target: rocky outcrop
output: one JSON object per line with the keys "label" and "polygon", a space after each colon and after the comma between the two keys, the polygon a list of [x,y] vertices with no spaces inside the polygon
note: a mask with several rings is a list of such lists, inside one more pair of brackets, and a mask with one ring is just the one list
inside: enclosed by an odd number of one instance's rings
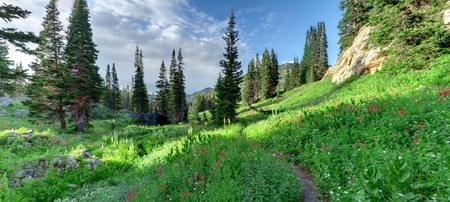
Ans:
{"label": "rocky outcrop", "polygon": [[10,98],[4,97],[0,97],[0,107],[8,106],[8,105],[12,104],[12,100]]}
{"label": "rocky outcrop", "polygon": [[372,73],[382,68],[382,63],[386,57],[385,55],[379,54],[380,48],[378,47],[369,47],[368,41],[372,27],[363,26],[359,31],[353,42],[353,44],[340,54],[336,62],[333,66],[329,68],[322,80],[332,77],[332,83],[340,83],[344,81],[353,75],[362,75]]}

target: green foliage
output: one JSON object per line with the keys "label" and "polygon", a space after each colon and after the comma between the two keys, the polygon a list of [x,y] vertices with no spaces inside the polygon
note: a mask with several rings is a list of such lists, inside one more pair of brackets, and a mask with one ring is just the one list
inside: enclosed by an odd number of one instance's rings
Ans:
{"label": "green foliage", "polygon": [[251,104],[255,102],[255,93],[259,93],[255,91],[255,86],[254,88],[256,74],[255,73],[255,62],[253,58],[248,65],[248,69],[247,73],[244,77],[243,92],[242,94],[243,98],[243,104],[246,105]]}
{"label": "green foliage", "polygon": [[175,58],[175,51],[173,48],[172,54],[171,67],[170,65],[169,76],[170,79],[169,84],[168,108],[169,118],[171,123],[187,122],[187,113],[188,111],[187,107],[187,103],[185,89],[185,79],[183,71],[183,65],[184,65],[182,53],[180,48],[178,52],[178,56],[179,57]]}
{"label": "green foliage", "polygon": [[436,0],[424,2],[414,1],[391,2],[379,1],[375,1],[374,8],[370,15],[370,25],[377,27],[370,37],[370,43],[382,47],[386,47],[381,53],[387,55],[388,59],[383,64],[383,71],[395,74],[402,72],[406,72],[412,69],[427,69],[432,61],[444,54],[447,54],[450,50],[450,35],[442,21],[440,12],[446,7],[443,1]]}
{"label": "green foliage", "polygon": [[306,83],[310,83],[321,80],[325,74],[328,69],[327,39],[325,31],[325,26],[324,22],[319,22],[317,27],[311,26],[306,35],[306,40],[304,48],[304,54],[300,65],[299,76],[299,85],[302,85]]}
{"label": "green foliage", "polygon": [[13,81],[19,77],[24,76],[23,72],[19,72],[16,70],[10,68],[11,65],[13,65],[13,61],[9,60],[8,53],[9,49],[7,45],[4,41],[0,39],[0,96],[2,96],[6,94],[7,93],[13,93],[15,89]]}
{"label": "green foliage", "polygon": [[[164,64],[164,61],[162,61],[160,69],[159,79],[156,83],[156,87],[160,90],[157,93],[157,101],[156,105],[157,110],[157,114],[161,116],[161,118],[166,119],[167,119],[168,114],[167,114],[169,90],[169,83],[167,79],[166,70],[166,68]],[[164,122],[166,121],[161,121]]]}

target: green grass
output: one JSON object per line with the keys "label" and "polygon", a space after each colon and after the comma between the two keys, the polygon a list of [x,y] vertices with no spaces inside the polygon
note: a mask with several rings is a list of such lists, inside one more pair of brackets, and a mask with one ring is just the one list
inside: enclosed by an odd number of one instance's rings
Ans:
{"label": "green grass", "polygon": [[[450,201],[450,195],[450,135],[450,102],[448,97],[450,76],[447,55],[434,63],[432,70],[416,71],[398,75],[379,74],[363,76],[354,76],[342,84],[333,84],[328,80],[305,85],[287,92],[275,98],[259,102],[251,106],[270,113],[256,112],[246,106],[239,109],[238,123],[218,128],[207,125],[175,125],[159,127],[146,127],[122,124],[111,130],[109,119],[93,121],[94,128],[82,134],[57,129],[57,125],[30,125],[25,118],[0,117],[0,201],[168,201],[172,200],[195,201],[302,201],[301,185],[290,168],[293,163],[299,164],[314,176],[322,198],[332,201]],[[39,179],[22,179],[23,185],[14,189],[6,188],[14,178],[13,172],[36,165],[41,155],[49,163],[50,167],[46,172],[38,173]],[[81,167],[76,170],[71,169],[61,170],[51,168],[52,160],[59,154],[73,156]],[[105,162],[94,171],[88,171],[86,161],[81,158],[81,151],[90,150],[92,155]],[[28,129],[35,129],[31,147],[25,147],[25,138],[7,138],[11,129],[21,134]],[[18,102],[5,108],[9,114],[22,107]]]}

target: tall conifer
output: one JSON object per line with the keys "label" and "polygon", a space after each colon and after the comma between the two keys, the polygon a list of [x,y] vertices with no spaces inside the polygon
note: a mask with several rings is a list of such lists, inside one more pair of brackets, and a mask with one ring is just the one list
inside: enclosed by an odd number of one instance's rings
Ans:
{"label": "tall conifer", "polygon": [[262,62],[260,70],[260,96],[263,100],[264,99],[270,98],[270,92],[271,88],[270,83],[270,57],[269,52],[266,47],[262,56]]}
{"label": "tall conifer", "polygon": [[134,112],[138,114],[141,113],[146,113],[150,110],[149,107],[150,103],[149,102],[147,90],[146,86],[144,82],[144,70],[142,57],[143,57],[142,51],[141,49],[140,51],[138,46],[136,47],[135,56],[135,60],[134,64],[136,71],[135,69],[134,82],[133,88],[132,103],[131,101],[132,107]]}
{"label": "tall conifer", "polygon": [[112,82],[111,89],[111,105],[110,112],[111,110],[111,115],[114,119],[115,115],[115,112],[119,109],[121,104],[120,93],[120,88],[118,80],[117,73],[115,66],[115,63],[113,63],[111,75]]}
{"label": "tall conifer", "polygon": [[[156,95],[156,113],[161,116],[160,117],[160,118],[167,119],[168,96],[169,90],[169,84],[167,79],[166,68],[163,60],[160,68],[159,79],[156,83],[156,86],[159,90]],[[162,120],[163,123],[166,120]]]}
{"label": "tall conifer", "polygon": [[215,93],[217,98],[215,104],[216,110],[213,118],[214,118],[216,122],[223,120],[233,121],[237,115],[236,109],[238,108],[238,102],[241,97],[241,90],[239,85],[242,81],[242,77],[241,62],[237,60],[238,58],[238,50],[236,44],[238,40],[238,31],[235,30],[235,18],[233,9],[231,9],[230,20],[229,18],[228,26],[225,33],[225,36],[222,37],[228,46],[224,48],[226,51],[223,55],[225,59],[220,60],[220,66],[223,67],[222,74],[223,72],[223,78],[219,75],[219,80],[216,85]]}
{"label": "tall conifer", "polygon": [[67,45],[65,51],[65,57],[66,67],[71,71],[71,77],[68,81],[70,84],[69,90],[74,93],[74,104],[70,107],[75,118],[76,131],[83,131],[88,126],[93,103],[99,101],[102,95],[102,79],[98,73],[99,67],[95,65],[98,52],[92,38],[92,31],[90,22],[88,5],[86,0],[75,0],[69,20],[69,26],[67,32]]}
{"label": "tall conifer", "polygon": [[30,100],[24,102],[30,109],[29,117],[31,122],[44,121],[50,121],[59,120],[61,129],[66,129],[65,110],[64,106],[72,103],[72,91],[68,90],[70,87],[70,69],[64,66],[63,49],[64,44],[63,40],[64,36],[62,34],[63,30],[63,26],[59,18],[59,11],[57,8],[57,0],[51,0],[46,7],[46,15],[42,24],[43,28],[39,35],[39,41],[37,50],[38,54],[38,61],[31,64],[31,68],[34,72],[30,79],[30,83],[27,88],[27,94]]}

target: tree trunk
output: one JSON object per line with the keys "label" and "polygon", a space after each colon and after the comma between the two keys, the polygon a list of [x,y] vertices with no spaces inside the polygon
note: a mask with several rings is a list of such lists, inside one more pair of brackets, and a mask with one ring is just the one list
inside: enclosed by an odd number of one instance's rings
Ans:
{"label": "tree trunk", "polygon": [[62,104],[58,104],[58,114],[59,116],[61,129],[64,129],[65,131],[66,127],[65,114]]}

